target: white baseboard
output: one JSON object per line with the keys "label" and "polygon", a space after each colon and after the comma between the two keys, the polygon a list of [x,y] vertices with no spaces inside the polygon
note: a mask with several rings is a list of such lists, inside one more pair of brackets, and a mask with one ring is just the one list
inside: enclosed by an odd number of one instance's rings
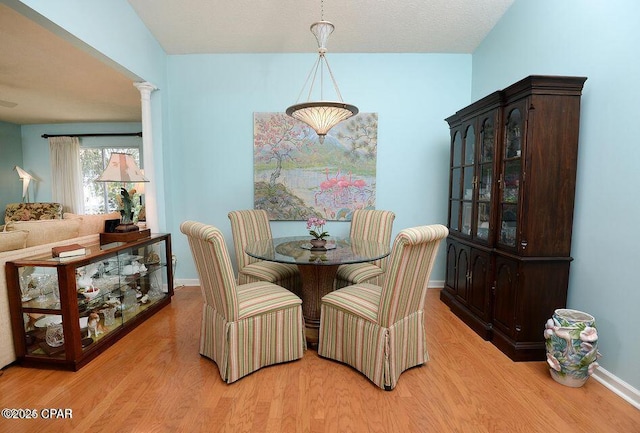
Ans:
{"label": "white baseboard", "polygon": [[174,279],[174,288],[180,287],[183,286],[199,286],[200,284],[199,279]]}
{"label": "white baseboard", "polygon": [[431,289],[440,289],[444,288],[444,280],[430,280],[428,284],[428,288]]}
{"label": "white baseboard", "polygon": [[635,408],[640,409],[640,391],[636,389],[616,376],[599,366],[593,373],[592,378],[596,380],[613,392],[634,406]]}

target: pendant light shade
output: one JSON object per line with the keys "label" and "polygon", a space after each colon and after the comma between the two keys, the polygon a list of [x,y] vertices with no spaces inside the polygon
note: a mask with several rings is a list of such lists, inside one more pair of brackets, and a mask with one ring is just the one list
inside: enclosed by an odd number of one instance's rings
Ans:
{"label": "pendant light shade", "polygon": [[286,114],[307,124],[315,130],[322,142],[327,133],[332,127],[358,113],[357,107],[342,102],[320,101],[315,102],[310,102],[293,105],[286,110]]}
{"label": "pendant light shade", "polygon": [[[326,44],[328,37],[334,30],[334,25],[327,21],[320,21],[311,25],[311,31],[316,38],[318,45],[318,51],[319,55],[308,76],[300,95],[304,92],[309,82],[308,101],[303,103],[297,103],[287,108],[286,114],[305,123],[315,130],[318,135],[320,143],[322,143],[328,131],[334,126],[358,113],[358,107],[343,102],[340,92],[326,57]],[[334,86],[338,101],[328,101],[323,98],[323,85],[324,69],[327,70]],[[320,86],[320,101],[311,101],[312,92],[319,72]]]}

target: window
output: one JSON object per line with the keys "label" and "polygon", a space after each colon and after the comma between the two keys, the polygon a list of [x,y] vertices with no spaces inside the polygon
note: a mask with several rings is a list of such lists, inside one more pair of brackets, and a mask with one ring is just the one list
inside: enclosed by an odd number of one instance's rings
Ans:
{"label": "window", "polygon": [[84,208],[86,214],[96,214],[117,211],[119,208],[116,197],[120,195],[120,188],[124,186],[125,188],[130,189],[134,187],[133,183],[126,184],[122,185],[114,182],[97,182],[95,181],[102,173],[108,162],[112,152],[122,152],[131,154],[139,167],[141,167],[140,160],[140,149],[136,147],[115,148],[111,147],[86,147],[80,149],[80,155],[83,178]]}

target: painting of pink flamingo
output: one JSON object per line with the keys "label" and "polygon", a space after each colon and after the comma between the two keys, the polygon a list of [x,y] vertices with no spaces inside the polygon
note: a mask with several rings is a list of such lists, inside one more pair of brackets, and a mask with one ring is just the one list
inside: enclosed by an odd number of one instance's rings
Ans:
{"label": "painting of pink flamingo", "polygon": [[[354,209],[375,208],[377,137],[377,113],[362,113],[334,127],[323,143],[319,144],[313,132],[305,133],[306,126],[301,127],[300,132],[277,125],[283,113],[254,113],[254,208],[267,210],[271,220],[306,220],[305,214],[332,220],[349,220]],[[278,137],[279,131],[287,131],[288,135],[283,138]]]}

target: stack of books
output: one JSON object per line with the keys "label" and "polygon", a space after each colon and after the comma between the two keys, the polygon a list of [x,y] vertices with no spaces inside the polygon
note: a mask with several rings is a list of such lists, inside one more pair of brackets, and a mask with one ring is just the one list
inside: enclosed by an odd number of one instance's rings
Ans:
{"label": "stack of books", "polygon": [[78,244],[71,244],[69,245],[53,247],[52,250],[52,256],[55,258],[65,258],[69,257],[82,256],[86,254],[86,248]]}

